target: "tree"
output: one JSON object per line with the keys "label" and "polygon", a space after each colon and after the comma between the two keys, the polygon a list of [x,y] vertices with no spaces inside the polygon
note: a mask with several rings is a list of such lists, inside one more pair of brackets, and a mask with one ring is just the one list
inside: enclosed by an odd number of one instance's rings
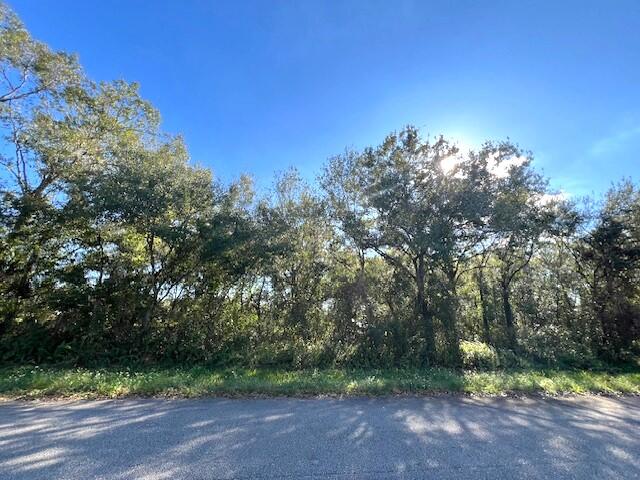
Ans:
{"label": "tree", "polygon": [[548,191],[546,180],[531,168],[531,156],[526,157],[515,145],[508,143],[502,143],[495,145],[489,144],[485,145],[485,151],[490,152],[490,156],[495,162],[495,169],[499,172],[495,183],[494,208],[490,224],[492,231],[491,243],[487,251],[495,255],[498,260],[499,281],[507,338],[507,345],[514,350],[517,345],[514,314],[511,298],[511,286],[514,279],[531,261],[538,243],[543,235],[549,235],[560,228],[556,221],[558,219],[557,202]]}
{"label": "tree", "polygon": [[320,184],[324,192],[329,216],[337,233],[336,244],[332,249],[334,261],[348,273],[352,268],[351,253],[357,258],[354,280],[340,279],[341,290],[336,300],[343,310],[341,317],[346,320],[340,331],[343,335],[354,328],[358,323],[362,324],[358,312],[364,309],[364,321],[368,326],[374,323],[374,308],[370,293],[366,267],[367,257],[372,251],[371,230],[374,221],[367,213],[364,178],[358,164],[359,156],[357,152],[349,151],[342,155],[331,158],[326,166],[320,179]]}
{"label": "tree", "polygon": [[[534,170],[531,156],[509,141],[488,143],[465,153],[443,137],[424,137],[412,126],[387,136],[379,146],[345,153],[329,160],[319,180],[322,196],[293,170],[279,176],[272,191],[257,197],[250,176],[222,183],[207,169],[193,165],[182,138],[161,131],[158,111],[139,94],[137,85],[123,81],[94,83],[84,75],[74,56],[52,50],[32,38],[12,12],[0,2],[0,127],[5,144],[0,164],[0,361],[67,361],[80,363],[176,361],[311,366],[331,364],[381,366],[416,364],[459,366],[462,348],[467,367],[488,363],[468,360],[475,355],[492,355],[490,363],[527,360],[547,364],[591,365],[597,355],[608,360],[625,359],[637,349],[640,327],[640,192],[629,180],[613,188],[594,214],[580,218],[574,206],[551,195],[545,179]],[[496,346],[478,345],[479,338]]]}
{"label": "tree", "polygon": [[591,297],[594,313],[599,322],[602,332],[602,353],[607,357],[616,359],[640,336],[640,307],[639,303],[640,267],[640,193],[630,181],[625,181],[609,190],[604,204],[597,217],[595,227],[583,237],[577,247],[582,264],[581,271],[591,290]]}
{"label": "tree", "polygon": [[[490,203],[488,186],[490,177],[484,157],[480,155],[457,159],[458,149],[442,138],[423,141],[414,127],[408,127],[399,133],[388,136],[380,147],[367,149],[355,159],[349,156],[333,160],[325,176],[325,184],[343,229],[360,249],[371,248],[397,270],[413,280],[416,290],[415,304],[425,343],[424,358],[427,363],[434,363],[436,359],[434,320],[436,313],[443,325],[447,346],[446,355],[453,364],[459,359],[456,325],[455,287],[463,263],[472,255],[483,234],[484,220],[489,214]],[[445,171],[442,162],[457,158],[453,172]],[[342,184],[335,179],[345,179]]]}

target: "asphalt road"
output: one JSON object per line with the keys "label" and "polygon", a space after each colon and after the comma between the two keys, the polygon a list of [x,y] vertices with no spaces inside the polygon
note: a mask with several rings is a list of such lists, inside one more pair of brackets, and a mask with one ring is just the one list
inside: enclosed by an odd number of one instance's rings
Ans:
{"label": "asphalt road", "polygon": [[640,478],[640,397],[611,398],[583,397],[559,399],[484,399],[439,397],[433,398],[335,399],[274,399],[132,400],[57,402],[0,402],[0,479],[191,479],[303,479],[327,478],[338,479],[435,478],[439,479],[480,478],[592,478],[603,479]]}

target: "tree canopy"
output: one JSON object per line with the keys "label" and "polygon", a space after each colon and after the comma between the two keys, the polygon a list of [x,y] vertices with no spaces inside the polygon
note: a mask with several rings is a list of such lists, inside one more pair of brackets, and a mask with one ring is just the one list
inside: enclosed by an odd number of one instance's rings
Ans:
{"label": "tree canopy", "polygon": [[534,167],[534,156],[511,141],[489,141],[474,150],[461,151],[452,139],[425,136],[411,125],[390,134],[378,145],[329,158],[316,182],[306,182],[293,170],[276,176],[271,193],[257,196],[248,175],[226,184],[192,162],[182,138],[161,131],[158,111],[139,95],[138,85],[121,81],[96,83],[87,77],[73,55],[55,51],[34,39],[4,3],[0,7],[0,125],[3,141],[0,181],[0,362],[61,361],[83,364],[130,362],[212,362],[254,365],[316,366],[335,365],[370,366],[415,365],[516,366],[531,363],[585,365],[600,361],[621,361],[637,354],[640,347],[640,189],[628,179],[614,185],[601,202],[570,202],[550,189],[547,181]]}

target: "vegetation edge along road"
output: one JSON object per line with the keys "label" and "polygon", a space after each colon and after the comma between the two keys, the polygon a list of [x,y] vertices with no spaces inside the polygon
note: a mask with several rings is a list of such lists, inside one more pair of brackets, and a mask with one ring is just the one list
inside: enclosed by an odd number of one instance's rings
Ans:
{"label": "vegetation edge along road", "polygon": [[[546,375],[517,374],[513,382],[497,381],[503,369],[568,368],[601,371],[640,359],[640,185],[624,177],[599,198],[579,199],[540,172],[533,154],[507,138],[461,148],[460,139],[429,135],[408,124],[373,143],[329,157],[319,170],[302,175],[294,169],[275,174],[269,188],[263,172],[226,181],[204,165],[233,160],[225,157],[190,156],[182,136],[163,131],[158,110],[140,95],[139,85],[122,80],[97,82],[88,77],[74,54],[54,50],[32,36],[17,16],[0,0],[0,141],[5,141],[0,157],[0,365],[153,365],[190,371],[190,365],[261,366],[286,369],[459,367],[499,372],[489,379],[473,374],[420,374],[399,379],[364,372],[364,378],[320,376],[264,373],[247,379],[210,374],[182,380],[181,375],[136,376],[135,381],[100,372],[9,375],[4,388],[14,391],[103,392],[112,395],[134,391],[204,393],[224,391],[330,392],[445,391],[574,391],[636,389],[572,374],[558,385]],[[58,385],[60,378],[70,381],[71,386]],[[310,156],[299,160],[309,167]]]}
{"label": "vegetation edge along road", "polygon": [[436,395],[441,394],[501,395],[624,394],[640,394],[640,371],[536,370],[473,371],[438,368],[426,369],[388,369],[350,370],[339,369],[315,370],[246,369],[215,369],[203,367],[138,369],[124,368],[95,369],[21,366],[0,369],[0,399],[86,398],[115,398],[148,396],[189,398],[215,396],[301,396],[378,396],[402,394]]}

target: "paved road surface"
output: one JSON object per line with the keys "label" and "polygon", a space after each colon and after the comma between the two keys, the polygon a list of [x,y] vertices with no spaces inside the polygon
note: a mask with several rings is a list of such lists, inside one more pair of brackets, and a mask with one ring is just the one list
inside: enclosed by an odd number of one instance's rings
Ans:
{"label": "paved road surface", "polygon": [[0,479],[190,479],[340,479],[433,478],[437,479],[520,478],[590,478],[605,479],[640,478],[640,397],[612,398],[587,397],[563,399],[482,399],[441,397],[435,398],[333,399],[275,399],[133,400],[57,402],[0,402]]}

